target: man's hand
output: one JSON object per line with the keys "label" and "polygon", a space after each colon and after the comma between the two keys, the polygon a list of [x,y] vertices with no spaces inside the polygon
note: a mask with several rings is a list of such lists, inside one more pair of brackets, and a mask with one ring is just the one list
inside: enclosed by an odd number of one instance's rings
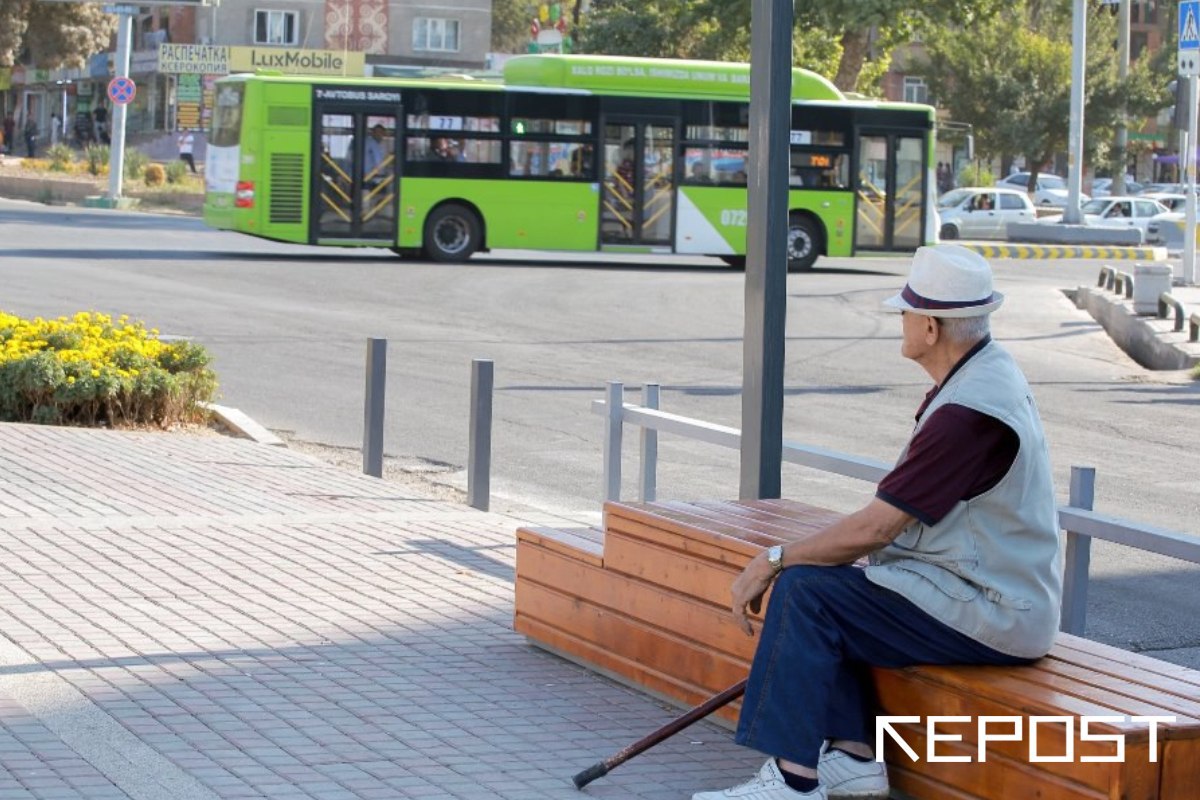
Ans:
{"label": "man's hand", "polygon": [[756,613],[760,610],[762,597],[773,581],[775,573],[763,552],[753,558],[732,585],[732,610],[736,624],[749,636],[755,635],[746,609]]}

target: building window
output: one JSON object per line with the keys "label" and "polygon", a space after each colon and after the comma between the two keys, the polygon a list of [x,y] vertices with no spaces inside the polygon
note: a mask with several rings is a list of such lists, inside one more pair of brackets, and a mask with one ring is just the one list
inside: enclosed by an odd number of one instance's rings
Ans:
{"label": "building window", "polygon": [[923,104],[928,102],[928,88],[924,79],[920,77],[905,76],[903,87],[904,101],[912,103],[921,103]]}
{"label": "building window", "polygon": [[255,14],[255,44],[281,45],[294,46],[299,43],[298,28],[298,13],[293,11],[265,10],[257,10]]}
{"label": "building window", "polygon": [[416,18],[414,22],[413,35],[413,51],[431,51],[454,52],[459,51],[459,21],[455,20],[436,18]]}

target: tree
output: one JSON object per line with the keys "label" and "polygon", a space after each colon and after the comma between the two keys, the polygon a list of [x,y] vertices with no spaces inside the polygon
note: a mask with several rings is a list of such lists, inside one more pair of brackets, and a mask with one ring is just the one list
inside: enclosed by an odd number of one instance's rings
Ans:
{"label": "tree", "polygon": [[[890,60],[890,51],[896,44],[910,40],[914,32],[946,24],[970,24],[993,11],[999,0],[797,0],[795,7],[794,63],[828,76],[843,91],[870,91]],[[750,3],[739,0],[595,0],[581,32],[581,46],[586,52],[724,60],[747,60],[749,56]]]}
{"label": "tree", "polygon": [[[926,78],[938,103],[955,121],[969,123],[974,128],[976,148],[985,157],[1023,154],[1034,173],[1068,147],[1071,81],[1070,9],[1038,2],[1016,4],[971,30],[970,37],[949,28],[927,38]],[[1105,155],[1123,101],[1131,119],[1141,118],[1163,104],[1164,80],[1156,85],[1155,62],[1144,58],[1131,68],[1129,78],[1119,82],[1110,45],[1116,35],[1113,19],[1107,12],[1090,15],[1085,87],[1085,161],[1091,162]]]}
{"label": "tree", "polygon": [[103,12],[99,5],[61,2],[36,2],[32,0],[0,0],[0,66],[12,66],[26,48],[35,60],[35,66],[42,68],[75,67],[82,68],[91,55],[106,50],[116,27],[116,17]]}

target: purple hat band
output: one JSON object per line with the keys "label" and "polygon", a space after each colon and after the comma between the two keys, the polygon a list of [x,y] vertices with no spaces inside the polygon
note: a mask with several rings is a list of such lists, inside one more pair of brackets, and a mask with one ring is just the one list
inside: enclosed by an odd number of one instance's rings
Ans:
{"label": "purple hat band", "polygon": [[927,298],[919,294],[906,284],[901,293],[902,299],[914,308],[933,310],[955,309],[985,305],[993,302],[993,297],[970,301],[941,301]]}

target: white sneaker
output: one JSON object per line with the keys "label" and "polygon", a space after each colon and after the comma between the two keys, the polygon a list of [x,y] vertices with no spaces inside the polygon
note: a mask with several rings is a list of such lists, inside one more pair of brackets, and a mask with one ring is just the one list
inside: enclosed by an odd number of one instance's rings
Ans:
{"label": "white sneaker", "polygon": [[863,799],[868,798],[886,800],[889,794],[889,784],[884,763],[875,761],[861,762],[839,750],[827,749],[820,756],[818,766],[818,776],[829,797],[841,800],[845,798]]}
{"label": "white sneaker", "polygon": [[799,792],[788,787],[774,757],[766,761],[755,778],[737,786],[722,791],[695,793],[691,800],[726,800],[730,798],[740,798],[744,800],[827,800],[827,794],[822,786],[811,792]]}

